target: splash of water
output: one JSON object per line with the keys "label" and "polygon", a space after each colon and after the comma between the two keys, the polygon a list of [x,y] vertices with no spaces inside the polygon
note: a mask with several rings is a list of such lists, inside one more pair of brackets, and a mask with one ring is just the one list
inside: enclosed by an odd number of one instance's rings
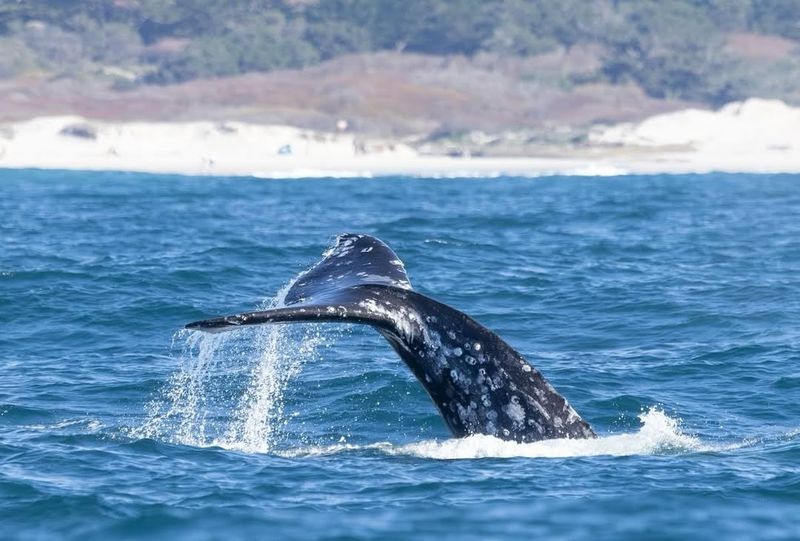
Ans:
{"label": "splash of water", "polygon": [[609,455],[614,456],[666,454],[701,451],[707,449],[699,439],[682,433],[678,420],[670,417],[657,408],[651,408],[639,416],[642,425],[638,432],[605,436],[594,439],[562,439],[546,440],[525,444],[509,442],[486,436],[476,436],[459,440],[450,440],[443,442],[426,442],[399,447],[393,453],[441,459],[533,457],[560,458],[567,457]]}
{"label": "splash of water", "polygon": [[[174,340],[183,343],[180,359],[181,365],[159,396],[148,405],[145,423],[133,432],[134,437],[160,439],[179,444],[197,446],[216,446],[248,452],[267,452],[279,445],[286,422],[284,395],[291,380],[298,375],[304,364],[316,358],[320,347],[328,343],[330,334],[322,334],[316,325],[275,325],[247,328],[228,333],[212,334],[195,331],[179,331]],[[293,280],[283,288],[275,298],[261,304],[261,309],[281,306]]]}
{"label": "splash of water", "polygon": [[267,452],[279,443],[282,428],[287,424],[283,398],[289,382],[297,376],[306,362],[316,357],[318,347],[326,343],[324,337],[315,326],[307,326],[299,340],[286,331],[285,326],[267,327],[257,336],[256,350],[260,352],[260,360],[255,370],[251,373],[249,382],[236,408],[231,422],[222,438],[217,439],[213,443],[221,447],[239,450],[246,452]]}
{"label": "splash of water", "polygon": [[718,451],[732,447],[717,447],[704,443],[697,438],[683,433],[678,420],[670,417],[654,406],[639,416],[642,426],[637,432],[599,437],[595,439],[561,439],[547,440],[531,443],[519,443],[501,440],[491,436],[477,435],[464,438],[440,441],[432,440],[397,446],[385,442],[364,446],[343,443],[329,446],[318,446],[282,451],[281,455],[290,457],[317,456],[360,450],[376,450],[390,455],[449,460],[454,459],[503,458],[523,457],[532,458],[558,458],[605,455],[616,456],[674,454],[695,452]]}

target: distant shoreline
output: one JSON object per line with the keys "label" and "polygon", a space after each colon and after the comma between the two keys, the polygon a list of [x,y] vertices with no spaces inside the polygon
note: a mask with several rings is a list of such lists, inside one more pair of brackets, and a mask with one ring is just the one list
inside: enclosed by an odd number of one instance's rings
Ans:
{"label": "distant shoreline", "polygon": [[399,141],[366,138],[350,132],[326,133],[291,127],[229,122],[100,122],[72,116],[46,117],[0,125],[0,168],[115,171],[216,176],[247,176],[269,178],[417,176],[432,177],[481,177],[504,176],[670,174],[719,172],[766,173],[800,173],[800,109],[790,107],[780,102],[754,99],[727,105],[718,111],[687,110],[655,116],[638,123],[595,127],[580,152],[565,146],[556,157],[453,157],[420,155],[413,147]]}

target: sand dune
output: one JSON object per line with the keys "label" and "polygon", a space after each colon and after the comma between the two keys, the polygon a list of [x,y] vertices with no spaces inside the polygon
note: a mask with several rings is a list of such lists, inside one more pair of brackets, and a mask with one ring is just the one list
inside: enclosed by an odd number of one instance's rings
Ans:
{"label": "sand dune", "polygon": [[716,111],[690,109],[673,113],[654,116],[636,124],[623,124],[607,128],[594,130],[590,137],[590,142],[597,145],[616,145],[628,148],[641,148],[660,149],[667,155],[683,163],[691,163],[700,170],[709,169],[740,171],[773,171],[800,172],[800,108],[793,108],[780,101],[774,100],[751,99],[744,102],[731,103]]}

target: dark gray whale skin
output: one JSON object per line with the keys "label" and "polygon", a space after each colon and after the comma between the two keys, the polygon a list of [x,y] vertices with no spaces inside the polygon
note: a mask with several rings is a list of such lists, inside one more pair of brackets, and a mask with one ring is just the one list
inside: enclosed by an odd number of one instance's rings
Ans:
{"label": "dark gray whale skin", "polygon": [[596,436],[589,426],[543,376],[497,335],[460,311],[413,291],[401,261],[386,244],[368,235],[342,234],[316,265],[300,275],[288,291],[281,307],[263,311],[244,313],[189,323],[185,328],[210,332],[228,331],[242,326],[274,323],[320,321],[359,323],[372,326],[389,342],[429,394],[453,434],[457,437],[481,434],[518,442],[528,442],[557,438],[592,438]]}

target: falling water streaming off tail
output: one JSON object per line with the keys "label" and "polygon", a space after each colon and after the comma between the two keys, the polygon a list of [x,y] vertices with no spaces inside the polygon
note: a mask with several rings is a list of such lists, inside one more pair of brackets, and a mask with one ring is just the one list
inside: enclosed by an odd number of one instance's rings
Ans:
{"label": "falling water streaming off tail", "polygon": [[[291,380],[298,375],[304,364],[318,357],[318,350],[327,340],[315,324],[298,325],[273,325],[245,328],[232,332],[217,334],[188,331],[176,332],[175,341],[182,344],[179,367],[156,398],[149,403],[145,423],[135,431],[137,436],[164,440],[179,444],[197,446],[217,446],[249,452],[267,452],[279,444],[286,421],[284,409],[284,394]],[[293,280],[272,299],[262,303],[261,309],[280,306]]]}

